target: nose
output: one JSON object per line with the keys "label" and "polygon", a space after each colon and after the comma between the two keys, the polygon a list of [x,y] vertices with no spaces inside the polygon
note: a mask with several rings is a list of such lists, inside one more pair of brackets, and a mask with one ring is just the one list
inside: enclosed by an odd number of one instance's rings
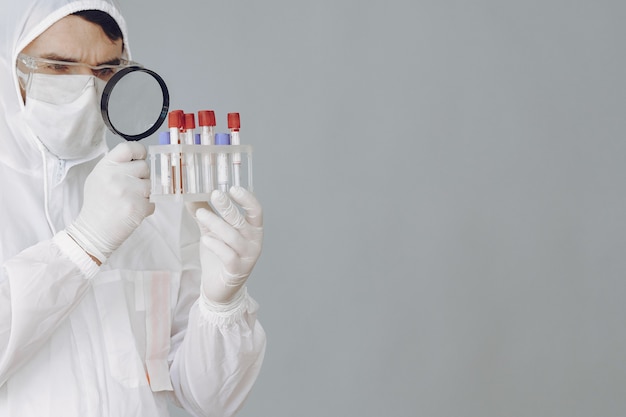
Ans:
{"label": "nose", "polygon": [[85,65],[80,65],[74,70],[76,71],[75,73],[79,75],[93,75],[93,71],[92,70],[89,66]]}

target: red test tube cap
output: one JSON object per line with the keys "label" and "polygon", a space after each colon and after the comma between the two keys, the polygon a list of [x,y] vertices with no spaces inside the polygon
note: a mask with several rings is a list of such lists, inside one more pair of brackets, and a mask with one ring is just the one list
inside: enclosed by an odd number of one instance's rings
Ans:
{"label": "red test tube cap", "polygon": [[239,113],[228,113],[228,129],[240,130],[240,120]]}
{"label": "red test tube cap", "polygon": [[195,124],[195,114],[193,113],[185,113],[184,116],[184,129],[195,129],[196,125]]}
{"label": "red test tube cap", "polygon": [[184,112],[181,110],[174,110],[169,113],[168,118],[168,127],[171,128],[180,128],[184,126]]}
{"label": "red test tube cap", "polygon": [[213,110],[202,110],[198,112],[198,117],[200,127],[201,126],[216,126],[215,114]]}

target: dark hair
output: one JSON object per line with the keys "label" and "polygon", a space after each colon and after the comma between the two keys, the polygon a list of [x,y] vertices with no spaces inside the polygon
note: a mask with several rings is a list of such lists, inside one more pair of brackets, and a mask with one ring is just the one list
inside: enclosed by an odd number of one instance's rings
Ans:
{"label": "dark hair", "polygon": [[73,13],[73,14],[82,18],[101,27],[107,37],[112,41],[116,41],[124,37],[123,36],[122,32],[116,21],[108,14],[99,10],[84,10]]}

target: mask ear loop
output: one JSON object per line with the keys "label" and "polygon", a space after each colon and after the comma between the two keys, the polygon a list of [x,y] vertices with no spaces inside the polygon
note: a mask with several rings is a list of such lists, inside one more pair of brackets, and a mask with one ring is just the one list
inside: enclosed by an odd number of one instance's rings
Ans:
{"label": "mask ear loop", "polygon": [[19,84],[22,89],[26,90],[27,87],[29,83],[28,84],[29,79],[29,75],[23,72],[18,68],[16,68],[18,79]]}
{"label": "mask ear loop", "polygon": [[[20,62],[19,57],[16,66],[16,71],[20,87],[26,92],[29,87],[30,87],[30,83],[32,79],[32,72],[24,62]],[[22,71],[20,67],[20,63],[27,68],[27,72]]]}
{"label": "mask ear loop", "polygon": [[32,71],[24,72],[20,69],[18,65],[16,65],[16,72],[20,89],[20,98],[22,99],[22,103],[26,103],[25,102],[27,96],[27,92],[30,88],[32,80]]}

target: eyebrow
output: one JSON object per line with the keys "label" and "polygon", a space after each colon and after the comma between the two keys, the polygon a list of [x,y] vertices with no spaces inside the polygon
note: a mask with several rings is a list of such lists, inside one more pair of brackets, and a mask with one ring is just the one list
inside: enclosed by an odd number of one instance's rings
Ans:
{"label": "eyebrow", "polygon": [[[62,56],[55,53],[48,53],[50,54],[45,54],[40,57],[46,59],[58,61],[70,62],[75,63],[81,63],[77,60],[72,58]],[[95,66],[106,65],[119,65],[121,62],[121,58],[114,58],[108,61],[99,63]]]}

